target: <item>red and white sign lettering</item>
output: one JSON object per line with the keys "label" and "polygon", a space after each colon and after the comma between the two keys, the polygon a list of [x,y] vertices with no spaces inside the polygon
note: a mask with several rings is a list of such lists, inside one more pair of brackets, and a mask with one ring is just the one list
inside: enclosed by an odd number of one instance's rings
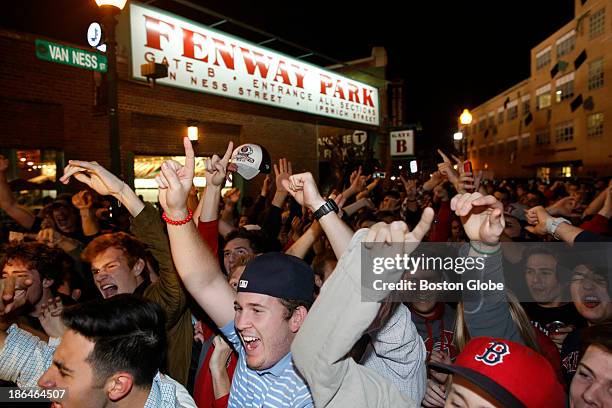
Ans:
{"label": "red and white sign lettering", "polygon": [[139,79],[146,79],[140,75],[140,65],[149,62],[156,62],[168,65],[169,77],[157,80],[157,83],[176,86],[223,96],[355,122],[379,125],[379,101],[377,88],[273,51],[264,48],[151,7],[130,2],[131,45],[133,76]]}
{"label": "red and white sign lettering", "polygon": [[405,131],[398,131],[390,132],[390,152],[391,156],[406,156],[414,154],[414,134],[413,130],[407,130]]}

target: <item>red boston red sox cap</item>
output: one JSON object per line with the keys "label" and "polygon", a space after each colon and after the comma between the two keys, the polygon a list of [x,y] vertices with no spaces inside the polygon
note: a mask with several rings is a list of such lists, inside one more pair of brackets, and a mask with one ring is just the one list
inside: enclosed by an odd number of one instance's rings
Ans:
{"label": "red boston red sox cap", "polygon": [[548,360],[531,348],[508,340],[489,337],[478,337],[471,340],[457,357],[454,365],[435,363],[428,364],[433,368],[440,371],[459,375],[487,392],[505,407],[548,407],[553,408],[565,406],[565,393],[557,378],[556,374]]}

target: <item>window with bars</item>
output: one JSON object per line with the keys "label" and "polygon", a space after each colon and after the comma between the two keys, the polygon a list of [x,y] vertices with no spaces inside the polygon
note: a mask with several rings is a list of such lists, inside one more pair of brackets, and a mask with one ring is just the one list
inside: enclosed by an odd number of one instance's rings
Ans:
{"label": "window with bars", "polygon": [[556,102],[560,102],[566,99],[573,97],[574,93],[574,81],[573,79],[569,81],[557,86],[555,96]]}
{"label": "window with bars", "polygon": [[575,43],[576,37],[574,33],[556,45],[557,57],[560,57],[566,55],[570,53],[574,50],[575,46]]}
{"label": "window with bars", "polygon": [[591,90],[603,87],[604,82],[603,57],[589,63],[588,76],[588,89]]}
{"label": "window with bars", "polygon": [[587,117],[587,137],[599,137],[603,135],[604,115],[601,111],[598,113],[592,114]]}
{"label": "window with bars", "polygon": [[536,144],[539,145],[546,145],[550,144],[550,129],[546,128],[542,128],[542,129],[537,130],[535,134],[536,136]]}
{"label": "window with bars", "polygon": [[508,109],[507,117],[508,121],[516,119],[518,115],[518,105],[516,105],[509,108]]}
{"label": "window with bars", "polygon": [[536,69],[538,70],[545,67],[550,64],[551,60],[551,51],[550,49],[545,52],[542,53],[538,56],[536,56]]}
{"label": "window with bars", "polygon": [[561,123],[557,124],[555,128],[555,142],[560,143],[567,142],[573,140],[574,133],[573,122],[571,121]]}
{"label": "window with bars", "polygon": [[596,37],[604,33],[605,29],[605,8],[603,8],[591,14],[589,18],[589,38],[591,39]]}

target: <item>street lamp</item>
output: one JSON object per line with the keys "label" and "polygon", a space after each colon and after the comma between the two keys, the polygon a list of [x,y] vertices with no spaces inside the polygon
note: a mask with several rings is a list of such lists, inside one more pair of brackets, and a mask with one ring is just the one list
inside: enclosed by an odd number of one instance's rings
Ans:
{"label": "street lamp", "polygon": [[466,129],[471,123],[473,118],[471,114],[468,109],[464,109],[462,113],[459,118],[461,133],[461,138],[456,140],[461,140],[461,148],[462,146],[461,152],[465,159],[467,159],[467,138],[462,136],[466,133]]}
{"label": "street lamp", "polygon": [[102,13],[103,22],[105,30],[107,47],[108,67],[106,76],[107,82],[109,125],[109,140],[111,160],[111,170],[116,176],[121,176],[120,136],[119,134],[118,111],[117,82],[116,45],[115,31],[117,23],[116,17],[125,6],[127,0],[95,0]]}

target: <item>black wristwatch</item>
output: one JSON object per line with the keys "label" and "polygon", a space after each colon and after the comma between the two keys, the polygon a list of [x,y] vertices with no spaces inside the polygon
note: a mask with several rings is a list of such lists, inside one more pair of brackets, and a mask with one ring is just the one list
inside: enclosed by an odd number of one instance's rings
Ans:
{"label": "black wristwatch", "polygon": [[330,199],[327,199],[325,203],[315,211],[313,215],[314,215],[315,219],[318,220],[325,215],[333,211],[333,212],[338,213],[339,209],[337,205],[334,200]]}

